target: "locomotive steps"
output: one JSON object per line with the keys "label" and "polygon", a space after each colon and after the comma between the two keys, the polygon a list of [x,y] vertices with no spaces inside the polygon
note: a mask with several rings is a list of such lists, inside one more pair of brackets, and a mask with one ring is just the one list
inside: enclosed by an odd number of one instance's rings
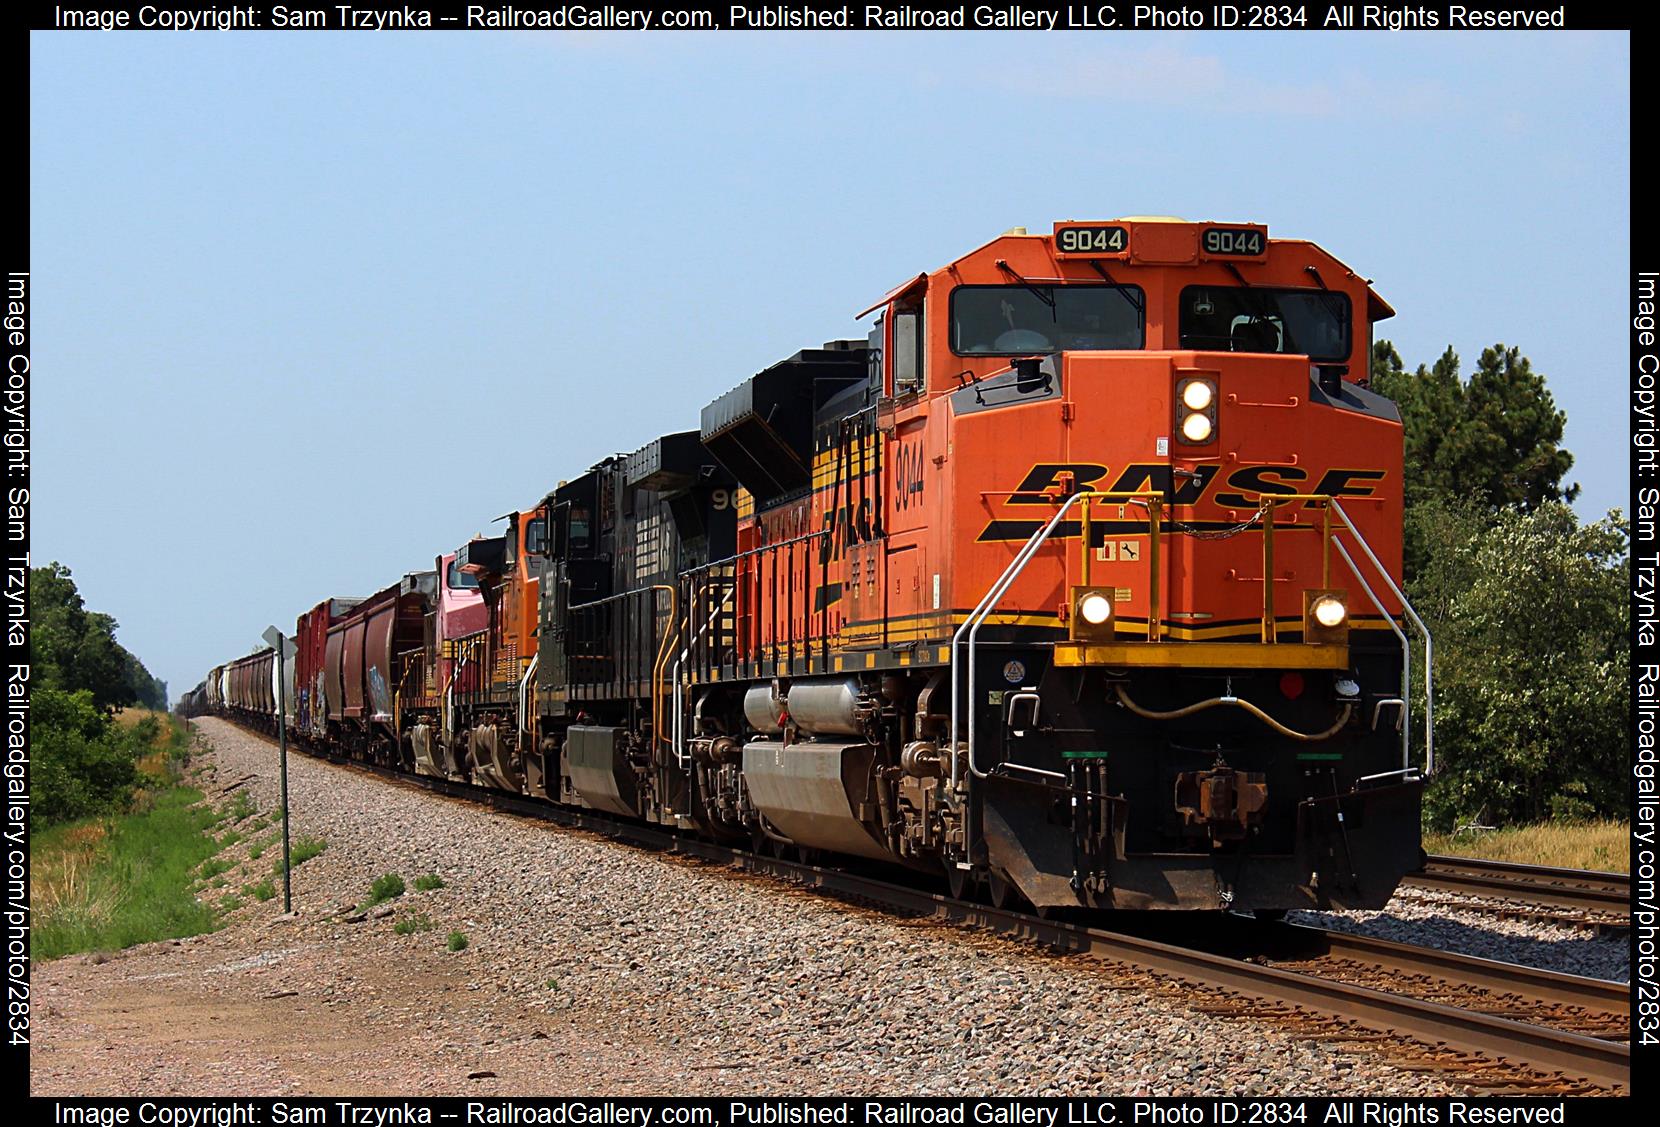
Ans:
{"label": "locomotive steps", "polygon": [[[278,921],[279,903],[245,905],[219,933],[130,951],[100,965],[79,957],[37,967],[44,1022],[32,1080],[37,1093],[159,1092],[364,1093],[853,1093],[1113,1092],[1270,1094],[1303,1091],[1422,1095],[1472,1091],[1457,1072],[1417,1072],[1383,1063],[1380,1054],[1414,1062],[1396,1043],[1325,1044],[1319,1031],[1197,1011],[1192,988],[1138,972],[1051,955],[977,933],[879,914],[733,873],[547,827],[296,755],[290,761],[295,837],[326,838],[328,849],[295,871],[296,918]],[[261,811],[276,804],[275,762],[269,743],[216,720],[203,720],[223,781],[258,773],[246,786]],[[439,873],[445,887],[392,900],[393,915],[348,925],[337,911],[363,901],[377,876]],[[396,923],[416,911],[432,918],[432,930],[396,935]],[[444,950],[450,930],[470,936],[465,951]]]}

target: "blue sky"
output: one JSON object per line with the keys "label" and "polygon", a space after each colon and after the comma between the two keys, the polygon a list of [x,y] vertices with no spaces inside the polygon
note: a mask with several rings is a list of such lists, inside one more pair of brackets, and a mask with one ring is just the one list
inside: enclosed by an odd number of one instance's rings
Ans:
{"label": "blue sky", "polygon": [[34,34],[31,40],[31,238],[35,310],[33,557],[69,564],[89,604],[121,621],[120,639],[178,694],[322,597],[378,590],[605,456],[696,424],[700,407],[760,367],[801,347],[863,332],[852,316],[906,276],[935,267],[1011,226],[1151,213],[1267,223],[1274,235],[1314,239],[1371,279],[1399,314],[1379,328],[1413,365],[1453,344],[1467,364],[1495,340],[1522,346],[1565,410],[1585,518],[1626,502],[1625,317],[1630,248],[1628,34],[821,33],[820,34]]}

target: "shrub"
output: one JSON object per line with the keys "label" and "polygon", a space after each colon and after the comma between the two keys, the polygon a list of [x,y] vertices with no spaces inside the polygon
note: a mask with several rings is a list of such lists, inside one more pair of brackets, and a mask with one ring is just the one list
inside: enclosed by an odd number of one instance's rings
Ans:
{"label": "shrub", "polygon": [[401,936],[423,931],[432,930],[434,926],[433,922],[425,913],[412,915],[399,920],[394,926],[394,933]]}
{"label": "shrub", "polygon": [[[304,837],[292,842],[290,848],[291,866],[296,868],[319,855],[328,847],[325,839],[310,837]],[[281,870],[280,860],[277,865],[277,871]]]}
{"label": "shrub", "polygon": [[430,873],[417,878],[414,885],[415,889],[422,892],[435,890],[444,887],[445,883],[437,873]]}
{"label": "shrub", "polygon": [[468,945],[468,936],[462,931],[451,931],[447,938],[447,950],[451,952],[458,952],[464,950]]}
{"label": "shrub", "polygon": [[139,778],[137,760],[147,749],[132,729],[121,730],[96,705],[90,691],[67,692],[43,687],[33,690],[31,701],[32,770],[31,775],[31,821],[40,826],[125,809]]}
{"label": "shrub", "polygon": [[406,889],[405,883],[402,877],[392,872],[376,878],[371,885],[369,899],[364,906],[372,906],[403,895]]}
{"label": "shrub", "polygon": [[267,879],[249,887],[245,890],[261,902],[272,900],[276,894],[273,882]]}

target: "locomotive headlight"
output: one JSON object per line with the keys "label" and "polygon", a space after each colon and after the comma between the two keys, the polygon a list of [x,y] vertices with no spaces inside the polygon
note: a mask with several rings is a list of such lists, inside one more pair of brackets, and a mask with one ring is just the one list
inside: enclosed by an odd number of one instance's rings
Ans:
{"label": "locomotive headlight", "polygon": [[1346,591],[1334,589],[1321,590],[1308,590],[1304,592],[1304,642],[1320,644],[1346,643],[1349,626]]}
{"label": "locomotive headlight", "polygon": [[1111,603],[1102,593],[1092,592],[1083,597],[1079,603],[1079,612],[1084,621],[1093,626],[1099,626],[1111,617],[1112,609]]}
{"label": "locomotive headlight", "polygon": [[1112,641],[1116,634],[1115,611],[1115,590],[1111,586],[1089,586],[1072,587],[1071,613],[1069,623],[1069,635],[1072,641]]}
{"label": "locomotive headlight", "polygon": [[1204,445],[1214,440],[1217,427],[1217,385],[1214,379],[1189,377],[1178,381],[1175,386],[1175,424],[1178,441],[1190,445]]}
{"label": "locomotive headlight", "polygon": [[1346,609],[1341,600],[1334,596],[1326,595],[1321,597],[1314,602],[1312,609],[1313,614],[1317,622],[1321,625],[1328,628],[1335,628],[1343,622],[1346,616]]}
{"label": "locomotive headlight", "polygon": [[1208,415],[1201,412],[1195,412],[1187,415],[1181,425],[1181,432],[1186,441],[1197,444],[1208,441],[1213,432],[1213,424]]}

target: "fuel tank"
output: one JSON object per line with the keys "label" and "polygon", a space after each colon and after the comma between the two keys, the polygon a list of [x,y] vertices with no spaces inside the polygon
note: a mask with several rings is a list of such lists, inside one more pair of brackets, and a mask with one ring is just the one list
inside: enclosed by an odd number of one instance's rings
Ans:
{"label": "fuel tank", "polygon": [[743,772],[750,800],[776,830],[800,846],[887,860],[895,859],[860,817],[861,810],[875,810],[876,802],[871,778],[875,747],[864,743],[837,743],[814,740],[788,744],[776,740],[758,739],[743,746]]}

